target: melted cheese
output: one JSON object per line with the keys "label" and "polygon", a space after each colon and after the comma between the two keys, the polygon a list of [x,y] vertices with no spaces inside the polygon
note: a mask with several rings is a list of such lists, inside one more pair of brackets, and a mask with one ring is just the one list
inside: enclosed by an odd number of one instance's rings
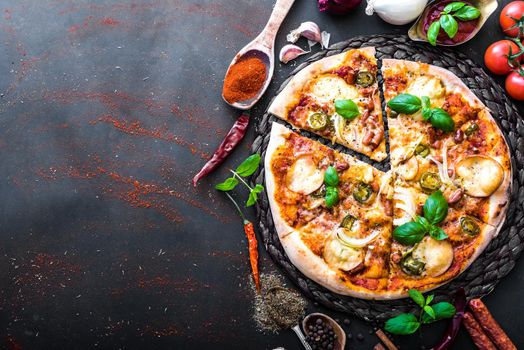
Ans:
{"label": "melted cheese", "polygon": [[504,172],[502,166],[497,161],[492,158],[483,156],[472,156],[463,159],[457,163],[456,170],[457,175],[461,178],[464,189],[467,194],[476,197],[485,197],[489,196],[498,189],[504,178]]}
{"label": "melted cheese", "polygon": [[404,162],[399,165],[396,172],[400,176],[406,180],[411,180],[415,178],[417,176],[419,168],[418,163],[417,157],[411,157],[411,158]]}
{"label": "melted cheese", "polygon": [[344,79],[333,75],[329,75],[321,77],[314,81],[314,82],[310,88],[311,96],[315,98],[320,104],[332,103],[336,100],[349,99],[356,99],[359,95],[358,90],[353,86],[347,84]]}
{"label": "melted cheese", "polygon": [[445,92],[445,89],[440,79],[434,77],[424,76],[420,76],[410,83],[408,87],[406,92],[410,94],[415,95],[420,97],[425,96],[429,97],[430,99],[439,98],[443,96]]}
{"label": "melted cheese", "polygon": [[337,238],[334,237],[328,241],[324,248],[323,255],[326,262],[331,266],[339,269],[345,271],[350,271],[354,269],[363,263],[364,258],[364,254],[362,249],[354,249],[342,244]]}
{"label": "melted cheese", "polygon": [[427,235],[417,246],[413,251],[412,256],[416,259],[425,263],[425,274],[431,277],[436,277],[441,275],[447,271],[453,262],[453,249],[448,240],[442,240],[438,241]]}
{"label": "melted cheese", "polygon": [[291,191],[307,195],[317,190],[323,184],[324,176],[324,172],[318,169],[312,158],[308,156],[299,157],[292,166],[287,174],[287,186]]}

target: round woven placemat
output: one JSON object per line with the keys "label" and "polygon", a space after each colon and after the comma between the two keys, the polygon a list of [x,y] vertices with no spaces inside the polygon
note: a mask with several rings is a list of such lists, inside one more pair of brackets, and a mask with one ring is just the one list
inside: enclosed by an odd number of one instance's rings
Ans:
{"label": "round woven placemat", "polygon": [[[499,281],[512,269],[524,246],[524,124],[515,105],[509,100],[499,85],[495,82],[476,64],[465,55],[448,49],[431,47],[427,45],[413,42],[406,36],[383,35],[357,37],[337,44],[312,56],[297,67],[279,89],[278,93],[297,72],[311,63],[324,57],[340,53],[349,49],[370,46],[375,46],[380,67],[381,59],[388,58],[404,59],[423,62],[446,68],[455,74],[487,105],[505,136],[511,150],[513,166],[513,186],[506,221],[497,238],[492,241],[481,255],[472,265],[457,278],[434,291],[437,300],[450,295],[459,287],[464,287],[469,298],[482,296],[491,292]],[[272,258],[305,295],[329,308],[359,316],[369,321],[381,321],[401,311],[406,312],[414,306],[408,299],[384,301],[366,300],[335,294],[306,277],[290,262],[281,245],[274,226],[267,198],[264,192],[256,207],[260,235],[262,235],[265,247]],[[256,126],[256,137],[251,149],[264,157],[268,142],[272,122],[278,120],[266,111]],[[264,170],[262,166],[252,177],[251,182],[264,183]],[[370,162],[376,167],[383,170],[389,168],[389,160],[379,163]],[[363,157],[341,146],[331,146],[340,151],[351,154],[362,159]],[[326,144],[326,141],[308,132],[302,134]],[[382,76],[378,76],[381,85]]]}

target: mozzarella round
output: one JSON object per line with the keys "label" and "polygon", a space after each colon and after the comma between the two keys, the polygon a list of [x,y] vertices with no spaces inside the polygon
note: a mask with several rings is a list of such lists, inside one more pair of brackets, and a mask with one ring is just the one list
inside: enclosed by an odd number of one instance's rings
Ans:
{"label": "mozzarella round", "polygon": [[484,156],[471,156],[463,159],[456,164],[456,174],[461,178],[464,189],[467,194],[476,197],[485,197],[489,196],[496,191],[501,184],[504,178],[504,171],[501,165],[497,161],[492,158]]}
{"label": "mozzarella round", "polygon": [[306,195],[310,194],[318,189],[322,186],[324,179],[324,172],[317,168],[316,164],[310,156],[303,156],[298,158],[292,166],[287,174],[287,185],[290,190],[294,192]]}
{"label": "mozzarella round", "polygon": [[344,79],[334,75],[328,75],[319,78],[314,81],[310,89],[312,97],[321,103],[334,103],[335,100],[352,99],[352,100],[358,98],[359,94],[356,87],[348,85]]}
{"label": "mozzarella round", "polygon": [[453,249],[451,243],[447,240],[441,240],[439,241],[434,239],[427,235],[415,248],[412,253],[412,257],[425,263],[425,274],[431,277],[436,277],[441,275],[447,271],[453,262]]}
{"label": "mozzarella round", "polygon": [[445,92],[445,89],[440,79],[435,77],[425,76],[421,76],[412,81],[411,84],[408,86],[407,93],[421,97],[426,96],[430,98],[438,98],[443,96]]}
{"label": "mozzarella round", "polygon": [[416,157],[411,157],[411,158],[404,162],[400,164],[397,168],[397,174],[406,180],[410,180],[414,179],[417,175],[419,170],[418,161]]}
{"label": "mozzarella round", "polygon": [[341,243],[336,237],[333,237],[327,241],[323,251],[323,256],[325,261],[331,266],[344,271],[350,271],[358,267],[363,264],[364,258],[364,254],[362,249],[355,249],[347,246]]}

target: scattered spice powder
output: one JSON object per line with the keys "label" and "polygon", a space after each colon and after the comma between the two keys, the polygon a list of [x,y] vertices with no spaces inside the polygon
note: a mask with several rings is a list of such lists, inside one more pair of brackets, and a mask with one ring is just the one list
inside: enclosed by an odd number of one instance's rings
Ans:
{"label": "scattered spice powder", "polygon": [[224,80],[223,91],[223,95],[226,101],[230,103],[247,100],[256,96],[264,84],[266,77],[266,65],[260,58],[254,57],[250,57],[248,58],[242,59],[230,67]]}
{"label": "scattered spice powder", "polygon": [[260,279],[261,291],[258,295],[254,283],[250,283],[255,294],[254,313],[254,319],[261,331],[276,333],[281,330],[288,329],[299,323],[304,316],[307,303],[305,299],[296,291],[285,287],[281,277],[275,274],[261,274]]}

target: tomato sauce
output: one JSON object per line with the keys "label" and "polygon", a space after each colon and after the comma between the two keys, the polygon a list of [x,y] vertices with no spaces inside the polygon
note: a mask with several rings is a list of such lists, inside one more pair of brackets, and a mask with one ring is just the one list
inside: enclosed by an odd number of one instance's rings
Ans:
{"label": "tomato sauce", "polygon": [[[466,41],[470,38],[477,27],[479,23],[480,17],[476,19],[468,21],[462,21],[457,19],[458,25],[458,31],[454,38],[452,39],[447,35],[442,28],[437,38],[437,43],[448,45],[458,44]],[[447,0],[434,3],[428,11],[423,23],[423,30],[426,35],[428,30],[430,26],[433,22],[438,21],[445,6],[452,2]],[[464,2],[468,5],[473,6],[470,2]]]}

